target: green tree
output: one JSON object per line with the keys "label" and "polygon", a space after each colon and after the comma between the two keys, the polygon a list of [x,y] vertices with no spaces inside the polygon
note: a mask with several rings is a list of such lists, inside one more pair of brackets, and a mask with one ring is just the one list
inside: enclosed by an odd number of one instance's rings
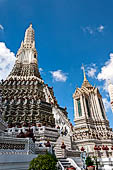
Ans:
{"label": "green tree", "polygon": [[87,166],[91,166],[95,163],[94,162],[91,158],[92,157],[88,156],[85,161],[85,162]]}
{"label": "green tree", "polygon": [[55,156],[50,154],[51,153],[47,153],[44,155],[37,155],[39,156],[35,158],[30,162],[29,169],[27,170],[57,170],[56,166],[57,162],[57,160]]}

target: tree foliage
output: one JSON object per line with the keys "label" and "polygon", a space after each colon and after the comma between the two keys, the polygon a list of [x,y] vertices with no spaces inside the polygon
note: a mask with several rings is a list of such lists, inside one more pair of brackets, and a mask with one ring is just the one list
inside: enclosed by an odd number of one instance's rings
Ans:
{"label": "tree foliage", "polygon": [[46,155],[38,155],[38,157],[34,158],[30,163],[29,169],[27,170],[57,170],[56,165],[57,164],[57,160],[55,156],[48,153],[44,154]]}
{"label": "tree foliage", "polygon": [[92,157],[87,156],[89,157],[87,157],[85,162],[87,166],[91,166],[95,163],[94,162],[91,158]]}

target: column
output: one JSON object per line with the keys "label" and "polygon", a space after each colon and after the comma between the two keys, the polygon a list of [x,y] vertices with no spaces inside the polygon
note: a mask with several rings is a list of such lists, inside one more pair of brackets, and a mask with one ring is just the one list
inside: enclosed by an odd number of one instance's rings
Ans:
{"label": "column", "polygon": [[83,116],[85,117],[85,113],[84,102],[84,96],[80,96],[80,101],[81,105],[82,115]]}
{"label": "column", "polygon": [[104,120],[103,115],[102,117],[102,112],[100,106],[101,108],[98,97],[96,94],[95,97],[97,107],[98,113],[97,112],[98,116],[99,114],[100,120]]}
{"label": "column", "polygon": [[79,117],[78,110],[78,106],[77,101],[74,97],[74,111],[75,119]]}

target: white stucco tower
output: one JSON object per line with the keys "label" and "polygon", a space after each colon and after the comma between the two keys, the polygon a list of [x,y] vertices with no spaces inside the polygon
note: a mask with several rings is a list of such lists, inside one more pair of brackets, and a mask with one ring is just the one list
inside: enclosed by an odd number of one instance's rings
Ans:
{"label": "white stucco tower", "polygon": [[109,126],[109,122],[107,119],[104,106],[102,99],[102,96],[101,96],[97,87],[93,87],[86,78],[85,71],[84,72],[84,79],[83,83],[81,87],[76,89],[74,95],[73,93],[74,107],[74,113],[75,117],[74,119],[75,123],[73,139],[75,141],[76,145],[79,149],[83,146],[84,146],[87,151],[88,152],[93,153],[94,151],[94,146],[96,145],[103,146],[101,145],[106,145],[106,139],[107,141],[107,145],[111,145],[111,139],[113,139],[113,133],[110,127]]}
{"label": "white stucco tower", "polygon": [[35,46],[35,39],[34,35],[35,35],[33,27],[32,29],[32,24],[30,24],[30,25],[27,29],[25,33],[24,42],[22,40],[21,45],[18,51],[16,56],[18,64],[19,63],[23,62],[21,63],[25,64],[36,63],[37,61],[37,52]]}
{"label": "white stucco tower", "polygon": [[103,103],[102,98],[99,92],[98,88],[92,86],[88,81],[86,77],[85,72],[84,73],[84,80],[82,85],[81,88],[77,88],[73,96],[74,102],[74,107],[75,117],[74,122],[75,120],[76,128],[78,127],[76,126],[80,126],[80,121],[81,123],[81,125],[89,124],[89,128],[91,126],[93,126],[92,121],[93,121],[96,126],[100,124],[100,123],[104,125],[104,124],[108,125],[109,124],[106,116],[105,109]]}
{"label": "white stucco tower", "polygon": [[113,84],[110,82],[109,81],[108,89],[110,97],[110,100],[112,112],[113,112]]}
{"label": "white stucco tower", "polygon": [[38,67],[38,55],[37,51],[35,47],[35,33],[33,27],[32,29],[32,25],[31,23],[27,29],[26,28],[25,34],[24,41],[22,41],[20,47],[17,52],[16,57],[16,61],[14,66],[11,72],[7,78],[8,81],[11,78],[15,78],[23,80],[24,78],[24,80],[30,78],[30,79],[35,78],[39,81],[42,82],[43,82],[43,81],[40,75]]}

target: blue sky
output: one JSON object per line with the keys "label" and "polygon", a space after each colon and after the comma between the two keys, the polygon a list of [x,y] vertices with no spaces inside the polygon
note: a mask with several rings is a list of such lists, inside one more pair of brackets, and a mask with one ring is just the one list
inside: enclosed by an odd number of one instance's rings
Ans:
{"label": "blue sky", "polygon": [[[107,110],[107,116],[110,121],[110,125],[113,129],[113,114],[111,111],[109,103],[109,96],[107,92],[107,79],[109,78],[113,82],[113,62],[113,11],[112,13],[113,5],[113,0],[105,1],[107,0],[38,0],[0,0],[0,57],[1,57],[0,61],[6,61],[0,64],[0,73],[2,78],[4,78],[6,73],[8,74],[9,70],[9,67],[12,68],[14,56],[16,53],[20,45],[20,43],[23,39],[25,30],[29,25],[31,21],[35,30],[36,47],[38,52],[39,68],[42,68],[41,75],[45,82],[54,88],[55,95],[58,101],[61,106],[66,106],[69,113],[69,118],[73,121],[74,114],[73,107],[73,101],[72,96],[77,86],[80,87],[83,81],[83,74],[81,69],[82,63],[84,64],[89,82],[93,85],[95,85],[99,87],[102,96],[103,96],[105,105]],[[10,58],[7,58],[7,54],[13,58],[10,63]]]}

